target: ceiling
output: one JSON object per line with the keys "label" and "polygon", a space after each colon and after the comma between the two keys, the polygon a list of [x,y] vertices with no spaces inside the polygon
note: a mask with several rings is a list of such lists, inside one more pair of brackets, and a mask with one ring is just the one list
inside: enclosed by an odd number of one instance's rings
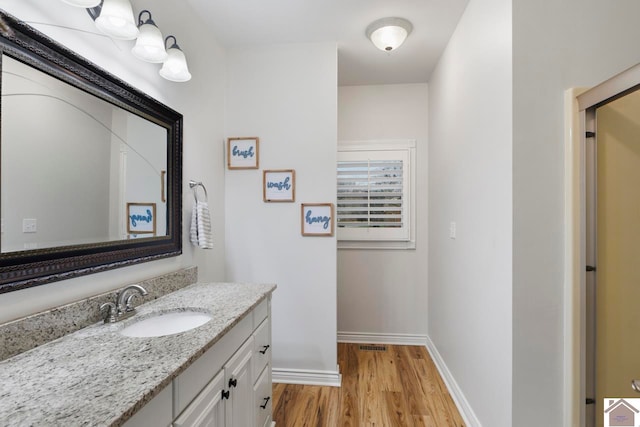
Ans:
{"label": "ceiling", "polygon": [[[469,0],[231,0],[186,0],[211,28],[221,44],[227,48],[268,44],[291,43],[337,42],[338,50],[338,78],[340,86],[351,85],[414,83],[427,82],[432,71],[457,24]],[[413,24],[413,31],[402,46],[395,51],[389,53],[378,50],[365,36],[365,29],[371,22],[384,17],[404,17]]]}

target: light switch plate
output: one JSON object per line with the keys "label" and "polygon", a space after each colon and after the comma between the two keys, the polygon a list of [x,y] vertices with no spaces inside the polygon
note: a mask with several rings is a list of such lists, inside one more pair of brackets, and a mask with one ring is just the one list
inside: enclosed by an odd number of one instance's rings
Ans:
{"label": "light switch plate", "polygon": [[35,219],[23,219],[23,233],[36,233],[37,231],[37,220]]}

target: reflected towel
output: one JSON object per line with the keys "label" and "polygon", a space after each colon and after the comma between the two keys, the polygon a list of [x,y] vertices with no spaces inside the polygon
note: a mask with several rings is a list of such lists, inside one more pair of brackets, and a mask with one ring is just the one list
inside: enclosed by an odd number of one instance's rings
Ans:
{"label": "reflected towel", "polygon": [[193,208],[190,231],[190,241],[195,245],[203,249],[213,249],[213,242],[211,230],[210,214],[207,202],[197,201]]}

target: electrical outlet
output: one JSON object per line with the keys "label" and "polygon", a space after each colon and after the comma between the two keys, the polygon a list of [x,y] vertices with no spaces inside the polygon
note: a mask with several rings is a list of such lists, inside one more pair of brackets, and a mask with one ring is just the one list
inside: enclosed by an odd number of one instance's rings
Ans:
{"label": "electrical outlet", "polygon": [[456,227],[456,222],[450,222],[449,235],[451,239],[456,239],[457,230]]}
{"label": "electrical outlet", "polygon": [[23,233],[36,233],[37,231],[37,220],[35,219],[23,219]]}

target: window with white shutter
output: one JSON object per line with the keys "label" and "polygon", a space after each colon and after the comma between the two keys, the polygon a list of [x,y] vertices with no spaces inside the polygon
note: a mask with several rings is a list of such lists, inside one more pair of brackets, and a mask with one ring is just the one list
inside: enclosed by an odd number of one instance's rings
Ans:
{"label": "window with white shutter", "polygon": [[338,147],[337,182],[337,197],[336,222],[339,247],[388,247],[409,248],[414,247],[414,242],[411,224],[412,218],[412,183],[413,179],[412,160],[415,145],[414,141],[367,141],[363,142],[341,142]]}

